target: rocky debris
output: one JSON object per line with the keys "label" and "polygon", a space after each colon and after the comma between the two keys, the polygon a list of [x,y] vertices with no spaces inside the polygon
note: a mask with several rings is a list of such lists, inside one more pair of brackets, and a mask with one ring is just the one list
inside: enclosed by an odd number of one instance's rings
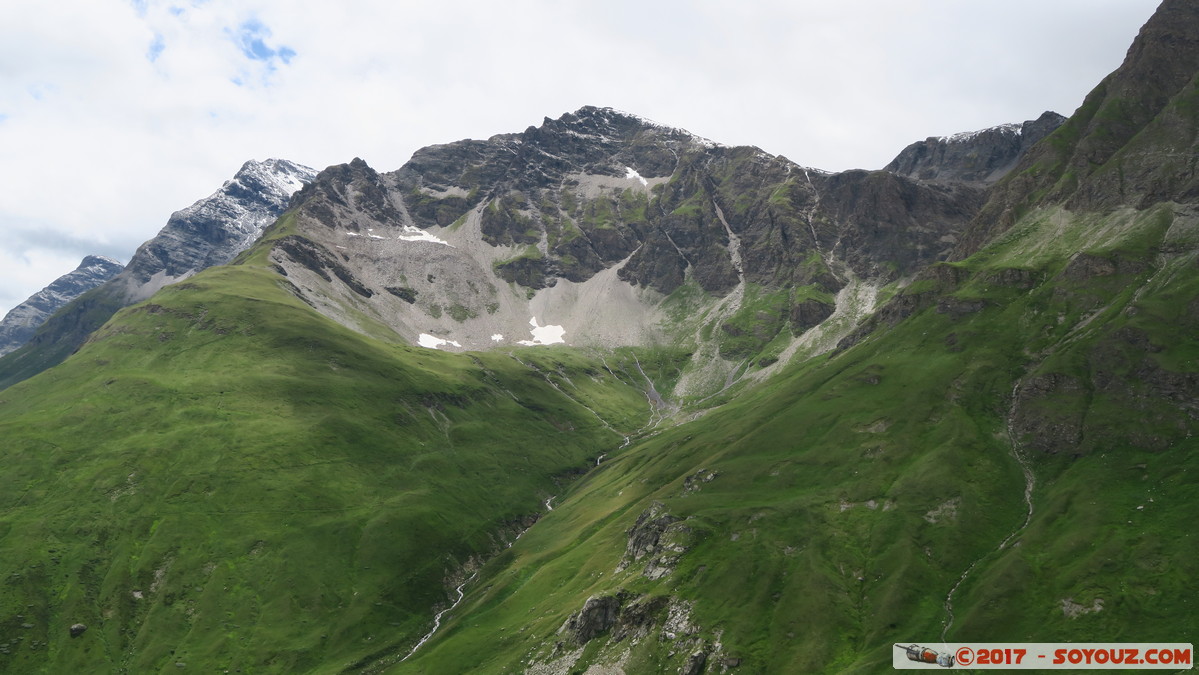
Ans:
{"label": "rocky debris", "polygon": [[[628,541],[625,554],[615,571],[622,571],[642,559],[646,560],[643,575],[651,579],[658,579],[671,573],[681,556],[691,547],[694,532],[685,520],[666,512],[664,503],[654,501],[638,518],[633,527],[627,531]],[[711,472],[712,479],[717,474]]]}
{"label": "rocky debris", "polygon": [[923,517],[925,521],[933,524],[937,524],[946,521],[956,521],[961,502],[961,497],[954,497],[942,503],[933,509],[927,512]]}
{"label": "rocky debris", "polygon": [[694,635],[698,632],[699,628],[690,622],[691,604],[685,601],[673,600],[668,609],[668,613],[661,632],[660,639],[664,641],[670,641]]}
{"label": "rocky debris", "polygon": [[75,638],[81,636],[87,630],[87,626],[81,623],[76,623],[71,625],[69,629],[69,633],[72,638]]}
{"label": "rocky debris", "polygon": [[707,654],[701,651],[698,651],[691,654],[684,665],[679,671],[680,675],[700,675],[704,670],[707,660]]}
{"label": "rocky debris", "polygon": [[[587,672],[608,672],[621,673],[630,652],[627,647],[620,655],[617,645],[627,639],[634,645],[658,628],[657,642],[666,644],[670,657],[680,664],[680,673],[702,673],[710,664],[717,664],[722,673],[740,665],[741,659],[724,658],[718,630],[714,646],[700,634],[700,628],[691,622],[692,603],[667,596],[640,595],[623,588],[614,594],[589,597],[581,609],[570,616],[558,631],[565,634],[565,639],[555,644],[549,660],[543,663],[530,662],[526,673],[551,673],[582,672],[575,667],[585,648],[594,656]],[[609,638],[595,650],[591,642],[606,634]]]}
{"label": "rocky debris", "polygon": [[706,469],[701,469],[691,475],[684,478],[684,483],[682,491],[684,495],[700,491],[703,484],[709,483],[719,475],[717,471]]}
{"label": "rocky debris", "polygon": [[1086,614],[1102,611],[1104,604],[1103,598],[1096,598],[1090,607],[1074,602],[1073,598],[1064,598],[1060,601],[1063,614],[1067,617],[1073,619]]}
{"label": "rocky debris", "polygon": [[627,638],[636,640],[647,636],[657,621],[657,617],[670,602],[669,598],[661,596],[640,596],[626,603],[621,610],[611,634],[612,640],[618,642]]}
{"label": "rocky debris", "polygon": [[623,598],[620,594],[613,596],[591,596],[585,603],[582,609],[570,616],[562,628],[576,644],[583,645],[599,635],[609,630],[615,623],[619,614]]}
{"label": "rocky debris", "polygon": [[666,512],[664,503],[653,501],[651,506],[641,513],[632,528],[627,531],[628,541],[625,554],[616,571],[622,571],[631,564],[648,555],[652,555],[658,550],[661,537],[668,527],[682,519]]}
{"label": "rocky debris", "polygon": [[667,597],[636,595],[626,590],[622,590],[613,595],[590,597],[579,611],[571,615],[558,632],[564,632],[574,644],[581,646],[607,631],[612,642],[619,642],[627,638],[638,639],[645,637],[656,623],[658,616],[670,601]]}
{"label": "rocky debris", "polygon": [[41,325],[53,314],[68,303],[112,278],[124,268],[118,261],[102,256],[89,255],[84,258],[75,270],[61,277],[8,312],[0,323],[0,356],[16,350],[30,340]]}
{"label": "rocky debris", "polygon": [[[350,269],[340,262],[333,254],[323,247],[303,237],[296,235],[290,235],[277,242],[272,253],[272,259],[276,260],[276,271],[287,277],[286,269],[279,262],[283,257],[311,271],[326,281],[330,281],[334,275],[355,293],[365,298],[369,298],[374,294],[372,290],[362,284],[353,274]],[[410,303],[415,301],[415,293],[413,293]]]}
{"label": "rocky debris", "polygon": [[1010,171],[1025,152],[1064,123],[1066,118],[1052,111],[1046,111],[1035,120],[1026,121],[1021,124],[1005,124],[981,130],[931,138],[908,145],[884,170],[924,181],[954,181],[987,184],[994,183]]}

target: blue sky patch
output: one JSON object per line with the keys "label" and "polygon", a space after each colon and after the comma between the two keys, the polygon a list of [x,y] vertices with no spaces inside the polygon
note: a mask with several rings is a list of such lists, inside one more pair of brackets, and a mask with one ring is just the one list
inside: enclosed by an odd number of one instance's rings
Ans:
{"label": "blue sky patch", "polygon": [[273,47],[267,44],[267,40],[271,35],[270,29],[257,19],[251,19],[240,24],[232,34],[233,39],[247,58],[265,63],[272,70],[277,61],[287,65],[296,54],[295,50],[286,46]]}
{"label": "blue sky patch", "polygon": [[160,34],[155,34],[154,39],[147,51],[146,56],[150,62],[154,63],[165,48],[165,44],[163,36]]}

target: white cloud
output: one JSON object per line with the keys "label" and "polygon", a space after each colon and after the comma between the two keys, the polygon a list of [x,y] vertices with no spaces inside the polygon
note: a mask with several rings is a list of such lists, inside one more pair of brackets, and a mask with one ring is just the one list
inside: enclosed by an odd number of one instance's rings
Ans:
{"label": "white cloud", "polygon": [[911,140],[1030,118],[1049,108],[1069,115],[1101,77],[1114,68],[1158,0],[1012,0],[1002,5],[945,0],[765,0],[748,4],[710,0],[575,2],[452,0],[441,2],[230,0],[4,0],[0,9],[0,229],[33,228],[56,235],[0,252],[0,312],[72,268],[88,252],[126,259],[162,226],[171,212],[211,193],[248,158],[284,157],[319,168],[360,156],[382,171],[398,168],[419,146],[518,130],[586,104],[614,106],[729,144],[753,144],[811,166],[833,170],[880,167]]}

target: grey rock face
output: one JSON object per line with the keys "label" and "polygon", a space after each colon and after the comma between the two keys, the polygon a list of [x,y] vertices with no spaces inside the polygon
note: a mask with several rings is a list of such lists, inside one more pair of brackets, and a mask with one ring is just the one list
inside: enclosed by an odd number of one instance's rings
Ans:
{"label": "grey rock face", "polygon": [[1067,118],[1048,110],[1035,120],[1026,121],[1021,124],[1006,124],[977,131],[930,138],[909,145],[885,167],[886,171],[925,181],[952,181],[985,184],[993,183],[1006,175],[1029,148],[1063,124]]}
{"label": "grey rock face", "polygon": [[139,247],[120,279],[131,301],[144,300],[164,285],[191,275],[206,268],[227,263],[257,239],[266,227],[282,214],[294,193],[316,176],[316,170],[285,160],[271,159],[261,162],[250,160],[215,193],[172,215],[165,226],[156,236]]}
{"label": "grey rock face", "polygon": [[75,270],[61,277],[10,311],[0,323],[0,356],[9,353],[27,342],[41,325],[55,312],[84,293],[104,283],[120,272],[124,267],[120,262],[103,256],[86,256]]}
{"label": "grey rock face", "polygon": [[[448,345],[454,349],[483,350],[520,340],[536,322],[564,327],[568,344],[614,346],[652,343],[680,324],[661,313],[663,299],[686,285],[699,291],[698,304],[728,301],[721,309],[728,319],[748,293],[786,293],[804,305],[779,307],[768,326],[755,324],[756,345],[765,344],[790,322],[795,336],[832,315],[835,294],[851,283],[886,284],[946,257],[980,206],[985,188],[976,184],[926,182],[884,171],[827,173],[751,147],[727,147],[682,130],[607,108],[585,107],[521,132],[426,147],[396,172],[378,172],[359,160],[326,169],[293,199],[294,230],[311,244],[280,243],[270,255],[300,297],[332,319],[359,330],[363,311],[410,343]],[[753,355],[721,349],[716,356],[730,361]]]}
{"label": "grey rock face", "polygon": [[564,628],[576,644],[582,645],[611,628],[616,622],[624,598],[617,596],[593,596],[588,599],[581,610],[569,618]]}
{"label": "grey rock face", "polygon": [[[406,166],[391,174],[413,225],[422,228],[451,225],[473,211],[479,211],[483,241],[495,247],[528,247],[526,253],[494,265],[500,278],[535,290],[555,285],[559,279],[580,282],[624,261],[618,276],[627,283],[669,294],[691,277],[710,294],[724,296],[743,281],[773,288],[816,284],[833,293],[842,286],[824,254],[833,253],[861,276],[876,276],[932,262],[948,247],[942,239],[966,224],[980,204],[979,192],[924,184],[881,172],[829,173],[807,168],[752,147],[730,147],[620,111],[589,106],[518,134],[499,135],[485,141],[465,141],[420,149]],[[902,246],[874,235],[918,222],[917,231],[902,233]],[[850,202],[864,196],[871,201],[869,211],[886,217],[882,227]],[[1023,126],[1031,140],[1054,123],[1046,117]],[[863,248],[833,252],[833,245],[860,240]]]}

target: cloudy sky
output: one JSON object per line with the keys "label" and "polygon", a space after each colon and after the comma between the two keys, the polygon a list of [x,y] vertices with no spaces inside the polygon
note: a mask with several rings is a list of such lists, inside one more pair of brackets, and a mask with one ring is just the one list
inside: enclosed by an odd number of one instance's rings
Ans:
{"label": "cloudy sky", "polygon": [[728,144],[749,144],[821,169],[880,168],[912,140],[1034,118],[1047,108],[1070,115],[1093,86],[1116,66],[1159,0],[630,0],[440,0],[434,3],[399,0],[2,0],[0,15],[0,315],[95,252],[127,262],[138,245],[158,232],[172,212],[212,193],[248,159],[285,158],[319,168],[361,157],[378,170],[398,169],[421,146],[520,130],[588,104],[616,107]]}

